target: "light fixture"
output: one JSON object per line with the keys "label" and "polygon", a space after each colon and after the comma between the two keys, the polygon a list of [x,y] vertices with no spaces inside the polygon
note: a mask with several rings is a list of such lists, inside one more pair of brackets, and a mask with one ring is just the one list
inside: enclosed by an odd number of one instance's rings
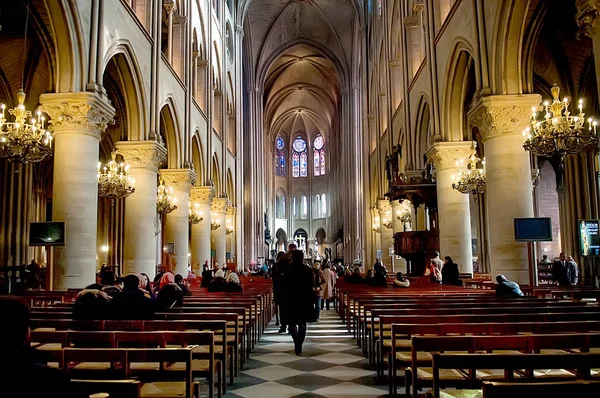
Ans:
{"label": "light fixture", "polygon": [[411,206],[410,201],[406,200],[402,200],[400,201],[401,207],[396,213],[396,219],[404,224],[411,222]]}
{"label": "light fixture", "polygon": [[53,137],[49,131],[45,129],[45,117],[38,111],[35,118],[32,118],[32,112],[26,109],[24,103],[26,96],[23,90],[20,90],[17,95],[18,105],[12,109],[8,109],[8,113],[14,117],[14,121],[7,121],[5,113],[6,106],[0,103],[0,158],[7,158],[10,162],[14,161],[22,163],[33,163],[42,161],[44,158],[52,154],[52,141]]}
{"label": "light fixture", "polygon": [[392,214],[391,210],[387,209],[389,210],[385,210],[381,224],[383,226],[388,229],[393,229]]}
{"label": "light fixture", "polygon": [[380,233],[381,229],[379,217],[377,216],[376,215],[373,219],[373,223],[372,228],[373,232],[378,233]]}
{"label": "light fixture", "polygon": [[135,191],[134,184],[134,179],[129,176],[129,165],[116,162],[116,154],[113,150],[111,154],[111,160],[102,166],[101,162],[98,162],[98,172],[97,176],[98,182],[98,193],[100,197],[111,199],[119,199],[124,198],[130,195]]}
{"label": "light fixture", "polygon": [[231,221],[229,220],[227,221],[226,230],[226,234],[229,235],[233,233],[234,231],[234,229]]}
{"label": "light fixture", "polygon": [[203,216],[202,218],[203,213],[200,209],[200,204],[196,202],[192,203],[189,203],[189,222],[192,224],[197,224],[203,221]]}
{"label": "light fixture", "polygon": [[5,115],[6,105],[0,104],[1,113],[0,118],[0,158],[5,158],[12,162],[16,161],[24,164],[39,162],[48,156],[52,154],[52,136],[50,132],[45,129],[45,117],[38,111],[35,118],[32,117],[32,112],[26,109],[24,104],[26,95],[23,89],[24,85],[25,66],[27,43],[27,31],[29,19],[31,0],[29,0],[27,6],[27,10],[24,33],[24,41],[22,59],[21,88],[17,94],[17,104],[16,108],[8,109],[8,113],[14,117],[14,121],[7,121]]}
{"label": "light fixture", "polygon": [[157,212],[164,215],[173,212],[177,207],[177,199],[173,195],[173,188],[165,186],[164,181],[161,181],[158,187],[157,192]]}
{"label": "light fixture", "polygon": [[478,195],[484,193],[486,189],[485,158],[483,160],[479,158],[474,153],[467,159],[466,163],[463,159],[456,161],[457,175],[452,175],[452,188],[464,194],[473,194],[476,201]]}
{"label": "light fixture", "polygon": [[218,216],[217,213],[212,213],[211,216],[211,228],[212,230],[216,230],[221,227],[220,223],[220,219],[217,219]]}
{"label": "light fixture", "polygon": [[101,251],[105,253],[107,253],[109,250],[109,246],[105,245],[101,246]]}
{"label": "light fixture", "polygon": [[[572,115],[569,110],[569,100],[565,97],[563,101],[559,100],[560,90],[559,86],[554,85],[551,90],[553,98],[552,103],[546,101],[539,107],[533,107],[531,125],[523,131],[524,141],[524,149],[539,156],[550,157],[556,155],[563,156],[569,154],[576,154],[588,150],[598,151],[597,122],[588,116],[587,121],[583,109],[583,99],[578,100],[578,115]],[[542,118],[537,119],[540,113]]]}

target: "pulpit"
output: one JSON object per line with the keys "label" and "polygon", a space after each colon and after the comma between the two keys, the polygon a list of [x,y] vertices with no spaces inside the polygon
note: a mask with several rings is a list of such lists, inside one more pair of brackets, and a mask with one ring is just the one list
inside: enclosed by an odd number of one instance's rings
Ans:
{"label": "pulpit", "polygon": [[424,274],[427,265],[434,256],[433,251],[439,251],[439,234],[438,230],[432,230],[430,231],[415,231],[399,232],[394,234],[394,248],[396,255],[399,255],[409,263],[408,274],[415,276],[420,276]]}

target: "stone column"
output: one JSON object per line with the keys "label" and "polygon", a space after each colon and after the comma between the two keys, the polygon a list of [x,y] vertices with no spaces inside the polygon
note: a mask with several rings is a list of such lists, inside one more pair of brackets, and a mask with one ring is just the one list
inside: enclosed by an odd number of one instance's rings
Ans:
{"label": "stone column", "polygon": [[391,220],[392,213],[392,209],[389,201],[384,199],[379,199],[377,202],[377,209],[379,213],[380,220],[381,236],[382,261],[386,266],[391,271],[392,260],[389,255],[389,248],[393,246],[393,230],[385,226],[386,223]]}
{"label": "stone column", "polygon": [[540,104],[541,96],[534,95],[510,95],[483,97],[477,102],[468,115],[470,125],[477,126],[483,135],[486,160],[486,199],[488,210],[488,220],[491,270],[493,275],[503,273],[510,279],[522,284],[529,284],[529,267],[527,247],[525,243],[514,241],[514,218],[534,217],[531,174],[530,155],[523,148],[523,139],[522,132],[527,126],[531,118],[531,108]]}
{"label": "stone column", "polygon": [[212,231],[212,238],[214,241],[214,245],[216,252],[216,260],[222,267],[226,262],[226,212],[229,205],[229,200],[226,198],[214,198],[211,210],[216,222],[219,221],[220,227]]}
{"label": "stone column", "polygon": [[165,242],[170,242],[174,243],[174,256],[175,264],[174,273],[187,277],[187,271],[189,247],[189,210],[188,206],[190,186],[194,184],[196,177],[195,173],[189,169],[164,169],[159,171],[161,178],[165,181],[165,185],[173,188],[173,195],[177,202],[177,209],[166,215],[165,238]]}
{"label": "stone column", "polygon": [[199,204],[203,219],[200,223],[192,225],[191,232],[191,265],[199,264],[201,268],[207,260],[210,267],[211,261],[211,207],[215,192],[213,186],[200,186],[190,188],[190,202]]}
{"label": "stone column", "polygon": [[176,3],[172,0],[168,0],[163,2],[163,6],[167,14],[167,30],[168,34],[167,39],[167,58],[170,64],[172,64],[173,58],[173,15],[176,10]]}
{"label": "stone column", "polygon": [[97,167],[101,134],[114,114],[114,109],[106,100],[93,93],[81,92],[77,93],[44,94],[40,96],[41,110],[49,115],[54,138],[53,212],[52,216],[54,221],[63,221],[65,225],[65,246],[55,248],[55,254],[53,270],[53,288],[59,290],[71,288],[81,288],[95,282],[95,265],[96,251],[98,194]]}
{"label": "stone column", "polygon": [[227,209],[226,214],[227,220],[225,225],[234,229],[226,234],[227,240],[226,250],[230,252],[231,261],[237,260],[236,245],[236,218],[237,208],[230,205]]}
{"label": "stone column", "polygon": [[471,225],[469,201],[469,196],[452,189],[453,177],[456,173],[456,160],[468,158],[472,152],[472,142],[466,142],[438,142],[427,152],[427,156],[430,161],[434,162],[436,175],[438,207],[440,251],[442,257],[449,256],[458,264],[460,273],[472,273]]}
{"label": "stone column", "polygon": [[122,155],[126,163],[130,165],[130,175],[135,181],[135,192],[125,199],[124,264],[124,273],[145,273],[151,277],[155,274],[156,260],[156,242],[157,220],[156,203],[158,168],[166,159],[166,148],[155,141],[121,141],[116,143],[117,153]]}

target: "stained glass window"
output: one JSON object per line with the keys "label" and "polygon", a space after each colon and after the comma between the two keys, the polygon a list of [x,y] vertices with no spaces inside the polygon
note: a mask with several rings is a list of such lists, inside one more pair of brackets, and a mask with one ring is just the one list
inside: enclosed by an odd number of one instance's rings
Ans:
{"label": "stained glass window", "polygon": [[294,154],[293,152],[292,165],[292,173],[293,177],[299,177],[300,174],[299,169],[299,154],[295,152]]}
{"label": "stained glass window", "polygon": [[277,176],[286,177],[286,167],[285,162],[286,164],[285,151],[285,142],[281,136],[278,136],[275,143],[275,173]]}
{"label": "stained glass window", "polygon": [[315,139],[313,143],[314,151],[314,176],[320,176],[325,175],[325,157],[324,140],[322,135],[318,135]]}
{"label": "stained glass window", "polygon": [[300,177],[306,177],[307,175],[307,155],[306,151],[300,154]]}
{"label": "stained glass window", "polygon": [[293,146],[294,151],[299,152],[303,152],[306,148],[306,143],[301,137],[297,137],[294,141]]}

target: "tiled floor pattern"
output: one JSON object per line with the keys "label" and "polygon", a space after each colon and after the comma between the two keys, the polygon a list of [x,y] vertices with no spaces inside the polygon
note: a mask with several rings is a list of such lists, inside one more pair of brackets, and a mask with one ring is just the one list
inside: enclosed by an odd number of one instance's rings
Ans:
{"label": "tiled floor pattern", "polygon": [[319,323],[309,324],[302,356],[296,356],[293,351],[293,342],[289,334],[277,334],[277,327],[272,323],[251,355],[250,359],[233,386],[228,388],[228,394],[224,397],[265,398],[317,397],[344,398],[370,398],[387,396],[387,384],[377,384],[374,371],[368,369],[367,362],[335,311],[322,311]]}

